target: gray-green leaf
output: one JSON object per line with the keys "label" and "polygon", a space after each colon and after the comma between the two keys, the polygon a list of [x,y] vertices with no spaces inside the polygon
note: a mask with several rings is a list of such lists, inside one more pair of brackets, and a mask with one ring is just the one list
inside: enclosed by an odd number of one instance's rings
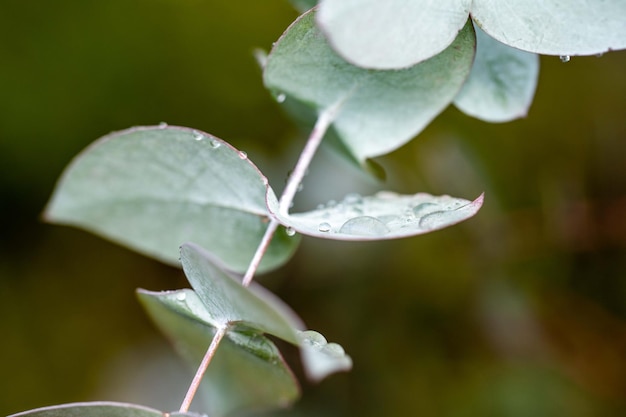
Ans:
{"label": "gray-green leaf", "polygon": [[[299,396],[299,385],[274,344],[266,337],[258,332],[248,328],[235,326],[226,333],[203,379],[202,392],[206,397],[209,415],[216,417],[222,416],[245,409],[285,407],[295,401]],[[200,362],[210,344],[217,327],[214,320],[202,301],[194,291],[188,290],[157,292],[138,290],[138,297],[157,326],[172,340],[179,353],[195,368]]]}
{"label": "gray-green leaf", "polygon": [[382,71],[366,70],[350,64],[335,54],[315,25],[315,9],[303,15],[287,29],[271,51],[264,72],[264,82],[281,101],[295,99],[311,107],[318,113],[338,103],[342,104],[332,125],[333,129],[345,146],[347,152],[362,164],[366,159],[387,153],[398,148],[416,135],[454,99],[469,73],[474,55],[475,34],[469,21],[449,47],[438,55],[418,65],[399,71]]}
{"label": "gray-green leaf", "polygon": [[525,116],[533,100],[539,73],[539,57],[535,54],[510,47],[486,35],[480,28],[475,27],[477,38],[477,49],[475,61],[468,79],[454,101],[455,105],[468,115],[490,122],[504,122]]}
{"label": "gray-green leaf", "polygon": [[[178,265],[178,246],[187,241],[195,241],[212,251],[232,270],[242,272],[246,269],[266,228],[268,215],[265,203],[265,197],[268,187],[266,179],[245,155],[225,142],[206,133],[183,127],[154,126],[134,128],[110,134],[100,139],[74,159],[63,174],[45,212],[45,218],[49,221],[83,228],[165,262]],[[295,249],[298,241],[279,233],[274,239],[261,265],[261,271],[277,267],[286,262]]]}
{"label": "gray-green leaf", "polygon": [[8,416],[9,417],[107,417],[163,417],[163,412],[139,405],[115,402],[84,402],[80,403],[72,403],[52,406],[40,408],[22,412]]}
{"label": "gray-green leaf", "polygon": [[309,212],[292,214],[279,213],[277,201],[268,198],[268,207],[271,213],[284,225],[300,233],[321,238],[359,241],[392,239],[419,235],[450,226],[474,216],[482,206],[483,194],[473,201],[447,196],[434,196],[424,193],[412,195],[402,195],[385,191],[372,196],[364,197],[350,194],[339,203],[333,203]]}
{"label": "gray-green leaf", "polygon": [[485,32],[494,38],[510,46],[534,53],[550,55],[593,55],[626,48],[626,0],[599,0],[595,1],[583,0],[517,0],[513,1],[491,0],[475,0],[472,5],[471,16]]}
{"label": "gray-green leaf", "polygon": [[323,0],[320,5],[320,9],[317,19],[320,26],[328,37],[334,49],[346,60],[360,67],[376,69],[397,69],[409,67],[437,55],[451,44],[468,19],[471,0]]}
{"label": "gray-green leaf", "polygon": [[198,246],[187,242],[181,248],[181,260],[184,271],[190,283],[199,296],[210,315],[212,322],[220,327],[235,324],[247,325],[260,333],[267,333],[281,338],[294,344],[298,344],[298,340],[296,330],[301,330],[305,327],[295,313],[284,303],[271,293],[260,286],[253,284],[248,287],[244,287],[232,276],[226,273],[213,256]]}

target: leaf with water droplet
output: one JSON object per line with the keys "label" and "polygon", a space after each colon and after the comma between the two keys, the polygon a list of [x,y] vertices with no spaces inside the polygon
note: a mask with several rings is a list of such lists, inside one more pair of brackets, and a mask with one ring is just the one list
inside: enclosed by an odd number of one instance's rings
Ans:
{"label": "leaf with water droplet", "polygon": [[381,240],[407,237],[426,233],[453,225],[475,215],[483,204],[483,194],[473,201],[447,196],[434,196],[424,193],[412,195],[401,195],[391,192],[380,192],[373,196],[363,197],[359,199],[347,198],[339,204],[320,206],[316,209],[305,213],[286,214],[280,213],[275,196],[268,195],[268,207],[273,216],[284,226],[292,228],[301,234],[324,238],[340,240]]}
{"label": "leaf with water droplet", "polygon": [[[225,415],[248,409],[284,407],[295,401],[299,395],[299,387],[292,373],[272,341],[258,332],[246,327],[236,326],[226,333],[203,379],[199,395],[205,397],[209,415]],[[172,341],[179,352],[189,363],[191,367],[195,369],[205,353],[218,326],[221,318],[216,316],[206,307],[196,292],[189,290],[156,292],[138,290],[138,297],[152,319],[164,334]],[[181,302],[178,296],[183,291],[186,298]]]}
{"label": "leaf with water droplet", "polygon": [[490,122],[504,122],[525,116],[533,100],[539,73],[539,57],[535,54],[518,50],[499,42],[487,35],[479,28],[475,26],[477,38],[477,51],[475,60],[468,79],[459,93],[454,100],[454,104],[466,114]]}
{"label": "leaf with water droplet", "polygon": [[97,402],[89,402],[71,403],[45,407],[30,410],[11,415],[6,417],[57,417],[61,416],[66,417],[164,417],[164,412],[147,407],[139,405],[127,403],[104,401]]}
{"label": "leaf with water droplet", "polygon": [[313,381],[320,381],[330,374],[341,371],[349,371],[352,367],[352,361],[350,357],[346,355],[344,350],[339,344],[333,343],[328,343],[325,337],[316,331],[309,330],[299,333],[301,344],[301,354],[303,367],[308,378]]}
{"label": "leaf with water droplet", "polygon": [[[391,152],[407,142],[423,129],[452,102],[469,73],[474,55],[475,37],[471,23],[466,24],[450,47],[435,57],[418,65],[399,71],[380,71],[366,70],[350,64],[335,54],[315,24],[315,9],[304,14],[288,28],[271,51],[264,69],[264,84],[276,94],[284,93],[288,95],[286,103],[291,110],[295,102],[300,102],[296,114],[306,120],[312,114],[318,114],[338,103],[342,103],[333,122],[331,131],[338,141],[336,148],[349,160],[363,167],[372,167],[367,161],[371,158]],[[306,117],[303,107],[309,107],[313,110]],[[458,29],[468,20],[466,15]]]}
{"label": "leaf with water droplet", "polygon": [[[230,269],[240,272],[245,271],[267,227],[268,214],[264,198],[268,190],[267,180],[247,157],[242,161],[242,153],[225,142],[209,134],[192,129],[170,126],[135,128],[113,133],[100,139],[74,159],[64,173],[45,212],[45,218],[49,221],[83,228],[165,262],[178,266],[178,246],[187,241],[194,241],[216,254]],[[277,235],[273,240],[261,264],[261,272],[274,268],[286,262],[297,246],[298,239],[289,239],[283,235]]]}

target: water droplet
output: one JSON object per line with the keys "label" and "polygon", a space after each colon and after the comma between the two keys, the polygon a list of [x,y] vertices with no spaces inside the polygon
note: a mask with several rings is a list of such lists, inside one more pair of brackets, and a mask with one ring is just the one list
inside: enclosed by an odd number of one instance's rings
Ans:
{"label": "water droplet", "polygon": [[240,158],[240,159],[244,160],[247,159],[247,153],[244,151],[239,151],[238,154]]}
{"label": "water droplet", "polygon": [[331,230],[331,226],[329,223],[325,222],[319,224],[318,229],[321,232],[328,232]]}
{"label": "water droplet", "polygon": [[158,128],[160,129],[164,129],[168,127],[168,124],[165,122],[161,122],[158,124]]}
{"label": "water droplet", "polygon": [[561,62],[565,63],[570,61],[570,56],[568,55],[562,55],[558,58],[560,58]]}
{"label": "water droplet", "polygon": [[286,99],[286,95],[283,93],[276,95],[276,101],[279,103],[283,103]]}
{"label": "water droplet", "polygon": [[325,352],[330,355],[335,357],[338,358],[345,356],[345,351],[342,346],[336,343],[328,343],[325,347]]}
{"label": "water droplet", "polygon": [[204,139],[204,135],[198,132],[194,133],[194,138],[196,141],[200,141]]}
{"label": "water droplet", "polygon": [[326,338],[321,334],[315,331],[310,330],[302,332],[301,336],[304,343],[312,347],[316,348],[320,348],[324,347],[327,343]]}
{"label": "water droplet", "polygon": [[430,229],[436,228],[448,223],[444,220],[446,220],[445,211],[437,211],[426,214],[422,217],[419,222],[419,228]]}
{"label": "water droplet", "polygon": [[304,188],[303,183],[300,183],[297,188],[297,192],[301,192],[303,189]]}
{"label": "water droplet", "polygon": [[179,292],[178,294],[177,292],[176,299],[179,301],[184,301],[186,298],[186,293],[184,292]]}
{"label": "water droplet", "polygon": [[214,149],[216,149],[220,147],[221,145],[219,141],[215,139],[211,139],[210,144],[210,146]]}
{"label": "water droplet", "polygon": [[285,230],[286,234],[291,237],[292,235],[293,237],[296,233],[296,232],[293,228],[289,227],[288,226]]}
{"label": "water droplet", "polygon": [[341,233],[363,236],[379,236],[384,235],[390,232],[390,230],[385,223],[374,217],[368,216],[359,216],[346,221],[341,227],[339,231]]}
{"label": "water droplet", "polygon": [[420,217],[425,215],[435,210],[437,206],[437,205],[433,203],[425,202],[417,205],[412,208],[412,212],[416,217]]}

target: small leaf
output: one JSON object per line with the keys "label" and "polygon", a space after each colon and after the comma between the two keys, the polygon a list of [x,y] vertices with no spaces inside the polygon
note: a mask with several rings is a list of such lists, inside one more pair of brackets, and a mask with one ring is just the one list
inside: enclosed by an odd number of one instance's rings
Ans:
{"label": "small leaf", "polygon": [[164,417],[163,412],[139,405],[115,402],[84,402],[80,403],[72,403],[46,407],[31,410],[22,412],[8,416],[9,417],[104,417]]}
{"label": "small leaf", "polygon": [[324,336],[315,331],[310,330],[299,333],[301,341],[301,351],[303,367],[308,378],[316,382],[320,381],[330,374],[341,371],[349,371],[352,367],[352,361],[350,357],[346,355],[344,350],[339,344],[333,343],[328,343]]}
{"label": "small leaf", "polygon": [[264,81],[277,97],[282,94],[287,100],[297,100],[311,107],[318,113],[341,101],[342,105],[332,125],[332,129],[344,144],[346,152],[362,165],[367,159],[390,152],[407,142],[427,126],[430,121],[449,105],[460,90],[470,71],[474,55],[475,37],[471,23],[466,24],[451,46],[440,54],[420,64],[404,70],[394,71],[379,71],[367,70],[351,65],[334,53],[315,25],[314,10],[303,15],[286,30],[270,53],[264,73]]}
{"label": "small leaf", "polygon": [[520,0],[512,1],[490,0],[475,0],[472,5],[471,16],[487,34],[509,46],[534,53],[550,55],[593,55],[626,48],[626,0],[608,0],[593,2],[586,0]]}
{"label": "small leaf", "polygon": [[[299,395],[299,387],[291,372],[274,344],[266,337],[248,328],[235,326],[226,333],[206,373],[202,383],[202,391],[205,395],[211,416],[222,416],[244,409],[285,407],[295,401]],[[219,321],[213,318],[196,293],[191,290],[156,292],[138,290],[139,298],[153,320],[161,330],[172,341],[179,352],[194,368],[200,363],[216,331],[215,322]]]}
{"label": "small leaf", "polygon": [[268,208],[281,224],[305,235],[338,240],[382,240],[413,236],[430,232],[458,223],[475,215],[483,204],[483,194],[473,201],[447,196],[434,196],[423,193],[412,195],[401,195],[390,192],[380,192],[373,196],[363,197],[349,194],[342,202],[304,213],[290,214],[279,213],[276,199],[268,198]]}
{"label": "small leaf", "polygon": [[468,115],[490,122],[506,122],[526,115],[533,99],[537,83],[539,71],[539,59],[537,55],[512,48],[499,42],[487,35],[480,28],[475,27],[477,38],[477,49],[475,61],[468,79],[454,101],[455,105]]}
{"label": "small leaf", "polygon": [[298,343],[296,330],[303,329],[303,324],[294,312],[283,302],[271,293],[255,283],[246,288],[232,276],[226,273],[213,256],[198,246],[187,242],[181,248],[181,260],[184,271],[190,283],[199,296],[211,317],[220,326],[230,325],[236,323],[251,327],[258,332],[267,333],[281,338],[294,344]]}
{"label": "small leaf", "polygon": [[428,59],[450,46],[468,19],[470,0],[384,0],[325,0],[320,3],[317,21],[333,47],[343,58],[357,66],[374,69],[397,69],[406,68]]}
{"label": "small leaf", "polygon": [[[48,221],[81,227],[165,262],[178,266],[178,246],[187,241],[195,241],[214,252],[230,269],[240,272],[245,271],[267,227],[267,210],[265,206],[265,195],[268,189],[267,180],[243,154],[225,142],[208,134],[187,128],[179,127],[156,126],[129,129],[103,137],[76,157],[63,174],[45,212],[45,217]],[[273,240],[261,266],[262,271],[278,267],[289,258],[297,245],[297,241],[279,233]]]}

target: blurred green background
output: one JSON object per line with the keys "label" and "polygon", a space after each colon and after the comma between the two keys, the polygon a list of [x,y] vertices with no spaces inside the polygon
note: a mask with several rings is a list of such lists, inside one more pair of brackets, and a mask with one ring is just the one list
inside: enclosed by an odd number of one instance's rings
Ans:
{"label": "blurred green background", "polygon": [[[464,417],[613,416],[626,414],[626,53],[620,52],[562,62],[556,57],[543,57],[537,96],[527,119],[501,125],[484,124],[450,108],[416,140],[378,161],[389,171],[387,184],[377,184],[322,150],[306,180],[298,204],[303,207],[342,197],[346,192],[388,189],[412,194],[419,191],[473,198],[485,190],[486,204],[475,219],[440,232],[404,240],[365,244],[320,241],[306,238],[292,261],[284,268],[258,279],[292,305],[309,326],[343,345],[355,361],[353,372],[334,376],[318,385],[304,384],[304,397],[293,410],[272,415],[325,416],[423,416]],[[0,0],[0,319],[3,341],[0,345],[0,415],[58,403],[92,400],[126,400],[164,409],[177,409],[190,380],[184,366],[145,316],[135,299],[134,288],[170,289],[188,286],[180,272],[75,229],[42,224],[38,218],[65,164],[89,143],[110,131],[163,121],[205,130],[244,150],[279,190],[304,141],[263,88],[252,50],[257,47],[268,49],[297,14],[285,0],[249,1],[168,0],[48,1]]]}

